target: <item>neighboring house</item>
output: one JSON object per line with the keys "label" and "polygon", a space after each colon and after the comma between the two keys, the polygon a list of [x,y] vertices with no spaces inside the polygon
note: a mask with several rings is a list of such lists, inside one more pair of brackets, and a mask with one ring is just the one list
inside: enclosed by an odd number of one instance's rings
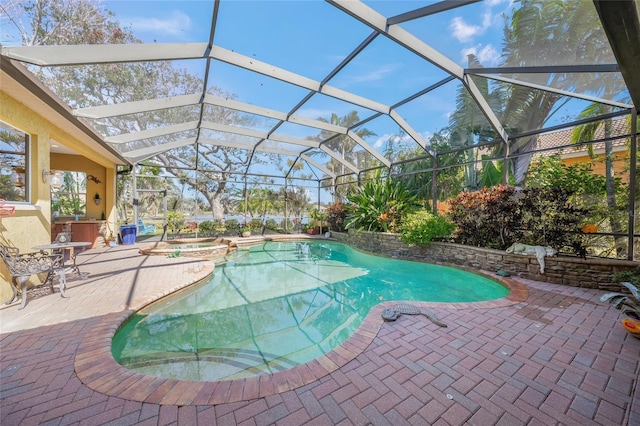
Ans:
{"label": "neighboring house", "polygon": [[[16,247],[22,252],[33,252],[32,246],[50,243],[53,235],[64,227],[72,227],[72,239],[91,240],[92,246],[104,244],[104,237],[113,232],[116,236],[116,166],[129,163],[107,146],[100,136],[72,114],[69,108],[23,66],[14,61],[3,58],[0,62],[0,198],[6,199],[7,215],[0,216],[0,243]],[[72,194],[78,201],[77,212],[64,211],[54,212],[51,205],[59,205],[58,199]],[[0,303],[10,297],[8,269],[0,261]],[[57,187],[61,182],[61,177],[78,179],[80,190],[65,192],[65,185],[58,192],[51,186]]]}
{"label": "neighboring house", "polygon": [[[536,152],[531,163],[534,163],[536,157],[559,154],[566,166],[578,163],[584,163],[593,162],[592,170],[596,173],[603,175],[605,174],[604,152],[605,146],[605,142],[597,142],[593,144],[593,150],[596,158],[590,159],[587,146],[583,144],[572,145],[571,141],[572,129],[557,131],[538,135],[537,144],[535,148]],[[621,177],[623,181],[628,182],[629,157],[628,138],[621,137],[613,140],[614,173],[617,177]],[[628,121],[625,119],[617,119],[612,121],[611,135],[620,136],[629,134]],[[605,138],[602,125],[597,131],[595,135],[595,140],[601,140]]]}

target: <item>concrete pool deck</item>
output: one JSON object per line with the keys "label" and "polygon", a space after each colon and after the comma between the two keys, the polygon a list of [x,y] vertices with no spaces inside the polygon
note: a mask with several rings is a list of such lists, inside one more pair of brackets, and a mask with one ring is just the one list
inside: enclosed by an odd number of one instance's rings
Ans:
{"label": "concrete pool deck", "polygon": [[113,362],[109,352],[110,337],[128,314],[153,300],[205,278],[213,268],[212,262],[198,258],[142,256],[137,245],[91,250],[77,256],[83,277],[69,275],[67,300],[55,293],[30,300],[24,310],[18,311],[18,303],[0,307],[0,423],[4,425],[33,424],[333,424],[427,424],[450,425],[529,424],[640,425],[638,374],[640,370],[640,340],[628,335],[619,324],[620,312],[597,300],[603,292],[514,279],[515,299],[475,304],[427,304],[449,328],[439,328],[422,316],[401,316],[397,321],[385,323],[380,319],[381,304],[373,310],[355,336],[332,353],[293,372],[262,376],[258,379],[227,382],[191,382],[151,378],[126,371]]}

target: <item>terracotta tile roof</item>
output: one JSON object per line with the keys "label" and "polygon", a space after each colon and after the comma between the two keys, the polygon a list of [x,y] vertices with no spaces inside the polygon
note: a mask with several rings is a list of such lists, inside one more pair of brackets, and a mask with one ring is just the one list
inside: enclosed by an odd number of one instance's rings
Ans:
{"label": "terracotta tile roof", "polygon": [[[548,156],[559,153],[575,153],[586,152],[588,146],[584,145],[576,145],[575,147],[567,146],[571,144],[571,136],[573,128],[564,130],[542,134],[538,135],[536,150],[541,152],[536,152],[535,155],[539,155]],[[629,132],[627,121],[626,119],[617,119],[612,121],[612,135],[627,135]],[[614,150],[619,151],[621,147],[626,148],[627,138],[621,138],[613,141]],[[594,140],[604,139],[604,130],[601,125],[596,132]],[[599,151],[604,149],[604,142],[598,142],[592,145],[595,151]]]}

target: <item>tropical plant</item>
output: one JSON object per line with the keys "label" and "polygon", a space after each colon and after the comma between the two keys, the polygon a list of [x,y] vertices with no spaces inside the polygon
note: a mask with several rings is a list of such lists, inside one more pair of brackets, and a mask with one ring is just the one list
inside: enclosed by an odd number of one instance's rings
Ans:
{"label": "tropical plant", "polygon": [[601,296],[600,301],[604,302],[608,301],[613,306],[617,309],[621,310],[622,313],[636,320],[640,320],[640,292],[636,286],[629,282],[621,282],[621,284],[628,289],[630,293],[610,292]]}
{"label": "tropical plant", "polygon": [[[342,159],[360,169],[372,168],[373,164],[368,163],[368,156],[358,155],[355,149],[357,145],[352,138],[345,134],[336,136],[333,131],[323,130],[314,138],[319,141],[326,141],[323,146],[333,151],[341,157]],[[348,129],[354,128],[360,121],[357,111],[352,111],[346,115],[341,117],[334,113],[329,118],[319,117],[318,120]],[[345,164],[332,158],[326,165],[327,169],[340,176],[352,173],[350,169],[345,166]],[[334,201],[341,201],[349,191],[353,189],[355,184],[344,184],[336,187],[334,194]],[[354,133],[361,138],[375,136],[375,133],[363,127],[359,127]]]}
{"label": "tropical plant", "polygon": [[403,216],[418,207],[416,196],[411,195],[402,181],[391,178],[382,179],[379,175],[376,179],[367,181],[364,185],[348,195],[349,204],[345,205],[347,216],[346,228],[350,228],[378,232],[398,232]]}
{"label": "tropical plant", "polygon": [[338,232],[345,232],[345,221],[347,213],[342,202],[336,202],[329,205],[326,210],[327,212],[327,221],[331,230]]}
{"label": "tropical plant", "polygon": [[433,214],[426,210],[422,209],[414,212],[408,213],[400,226],[401,240],[410,245],[420,244],[423,245],[428,245],[435,239],[449,237],[455,229],[455,225],[443,216]]}
{"label": "tropical plant", "polygon": [[522,195],[517,197],[516,206],[520,212],[521,218],[516,234],[521,242],[533,245],[551,246],[557,249],[562,249],[566,247],[570,251],[582,254],[586,253],[580,232],[588,214],[588,210],[580,207],[572,202],[574,191],[558,188],[529,188],[521,191]]}
{"label": "tropical plant", "polygon": [[[609,118],[604,120],[589,123],[575,127],[572,133],[571,140],[572,143],[577,143],[594,140],[599,129],[601,129],[604,137],[604,153],[606,188],[606,201],[610,213],[608,220],[613,233],[624,233],[621,217],[616,213],[617,207],[617,196],[614,166],[613,141],[609,138],[613,135],[612,124],[612,120]],[[611,112],[613,107],[597,103],[593,103],[581,112],[580,117],[585,118],[594,117]],[[626,242],[625,238],[616,238],[615,244],[618,257],[626,257]],[[611,96],[615,93],[612,87],[616,84],[615,79],[606,78],[606,96]],[[596,157],[592,144],[588,144],[588,151],[592,159]]]}
{"label": "tropical plant", "polygon": [[[616,216],[618,224],[625,213],[626,206],[621,202],[627,199],[627,196],[616,197],[618,205],[613,208],[609,207],[606,200],[607,182],[605,176],[592,171],[593,162],[582,162],[566,165],[558,154],[547,157],[541,157],[532,164],[527,176],[527,187],[549,188],[556,187],[571,192],[570,202],[575,206],[584,209],[583,224],[591,223],[596,224],[606,232],[613,229],[610,219]],[[599,237],[598,242],[599,255],[619,257],[627,250],[616,250],[615,239],[606,239]],[[617,176],[613,180],[615,193],[622,194],[628,192],[628,186]],[[611,244],[605,244],[608,240]]]}
{"label": "tropical plant", "polygon": [[[399,154],[398,179],[402,180],[412,194],[423,200],[433,199],[433,175],[432,171],[436,164],[435,159],[419,146],[413,150],[406,151]],[[451,167],[463,161],[463,154],[456,152],[439,154],[437,164],[439,168],[437,172],[437,200],[445,200],[455,196],[463,185],[463,174],[459,167]],[[446,132],[439,131],[429,138],[428,145],[438,152],[451,149],[450,140],[450,135]]]}
{"label": "tropical plant", "polygon": [[[504,42],[501,66],[533,66],[566,64],[566,57],[575,57],[575,52],[580,51],[580,61],[594,60],[600,63],[606,63],[606,38],[593,35],[603,31],[597,15],[592,13],[593,5],[588,2],[567,1],[518,0],[511,14],[505,17]],[[507,131],[512,134],[516,134],[542,128],[549,118],[555,115],[567,101],[561,94],[534,88],[539,85],[568,91],[602,93],[600,77],[586,74],[587,78],[570,77],[565,73],[551,73],[528,74],[527,85],[517,85],[505,82],[489,83],[487,79],[475,76],[471,77],[476,86]],[[451,115],[450,130],[459,146],[472,146],[485,140],[497,140],[497,132],[489,126],[471,98],[466,88],[461,84],[457,99],[457,110]],[[536,135],[509,140],[508,144],[500,142],[487,145],[493,147],[493,157],[500,158],[508,148],[510,160],[507,171],[513,171],[515,185],[522,185],[535,147]],[[482,67],[476,57],[470,56],[469,67]],[[468,170],[467,178],[469,184],[474,183],[473,170]],[[467,161],[476,161],[470,156]],[[616,94],[607,99],[614,99]]]}

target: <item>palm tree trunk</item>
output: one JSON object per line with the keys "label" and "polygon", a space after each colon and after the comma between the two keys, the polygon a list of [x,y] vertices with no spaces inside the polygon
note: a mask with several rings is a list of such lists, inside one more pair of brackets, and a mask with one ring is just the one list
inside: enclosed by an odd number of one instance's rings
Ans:
{"label": "palm tree trunk", "polygon": [[[613,233],[623,233],[623,226],[617,215],[616,196],[614,174],[613,143],[607,139],[605,142],[605,166],[606,188],[606,193],[607,205],[609,209],[609,222]],[[626,258],[627,250],[627,245],[624,237],[614,237],[616,254],[617,258]],[[606,139],[611,136],[612,121],[609,119],[604,122],[604,133]]]}

